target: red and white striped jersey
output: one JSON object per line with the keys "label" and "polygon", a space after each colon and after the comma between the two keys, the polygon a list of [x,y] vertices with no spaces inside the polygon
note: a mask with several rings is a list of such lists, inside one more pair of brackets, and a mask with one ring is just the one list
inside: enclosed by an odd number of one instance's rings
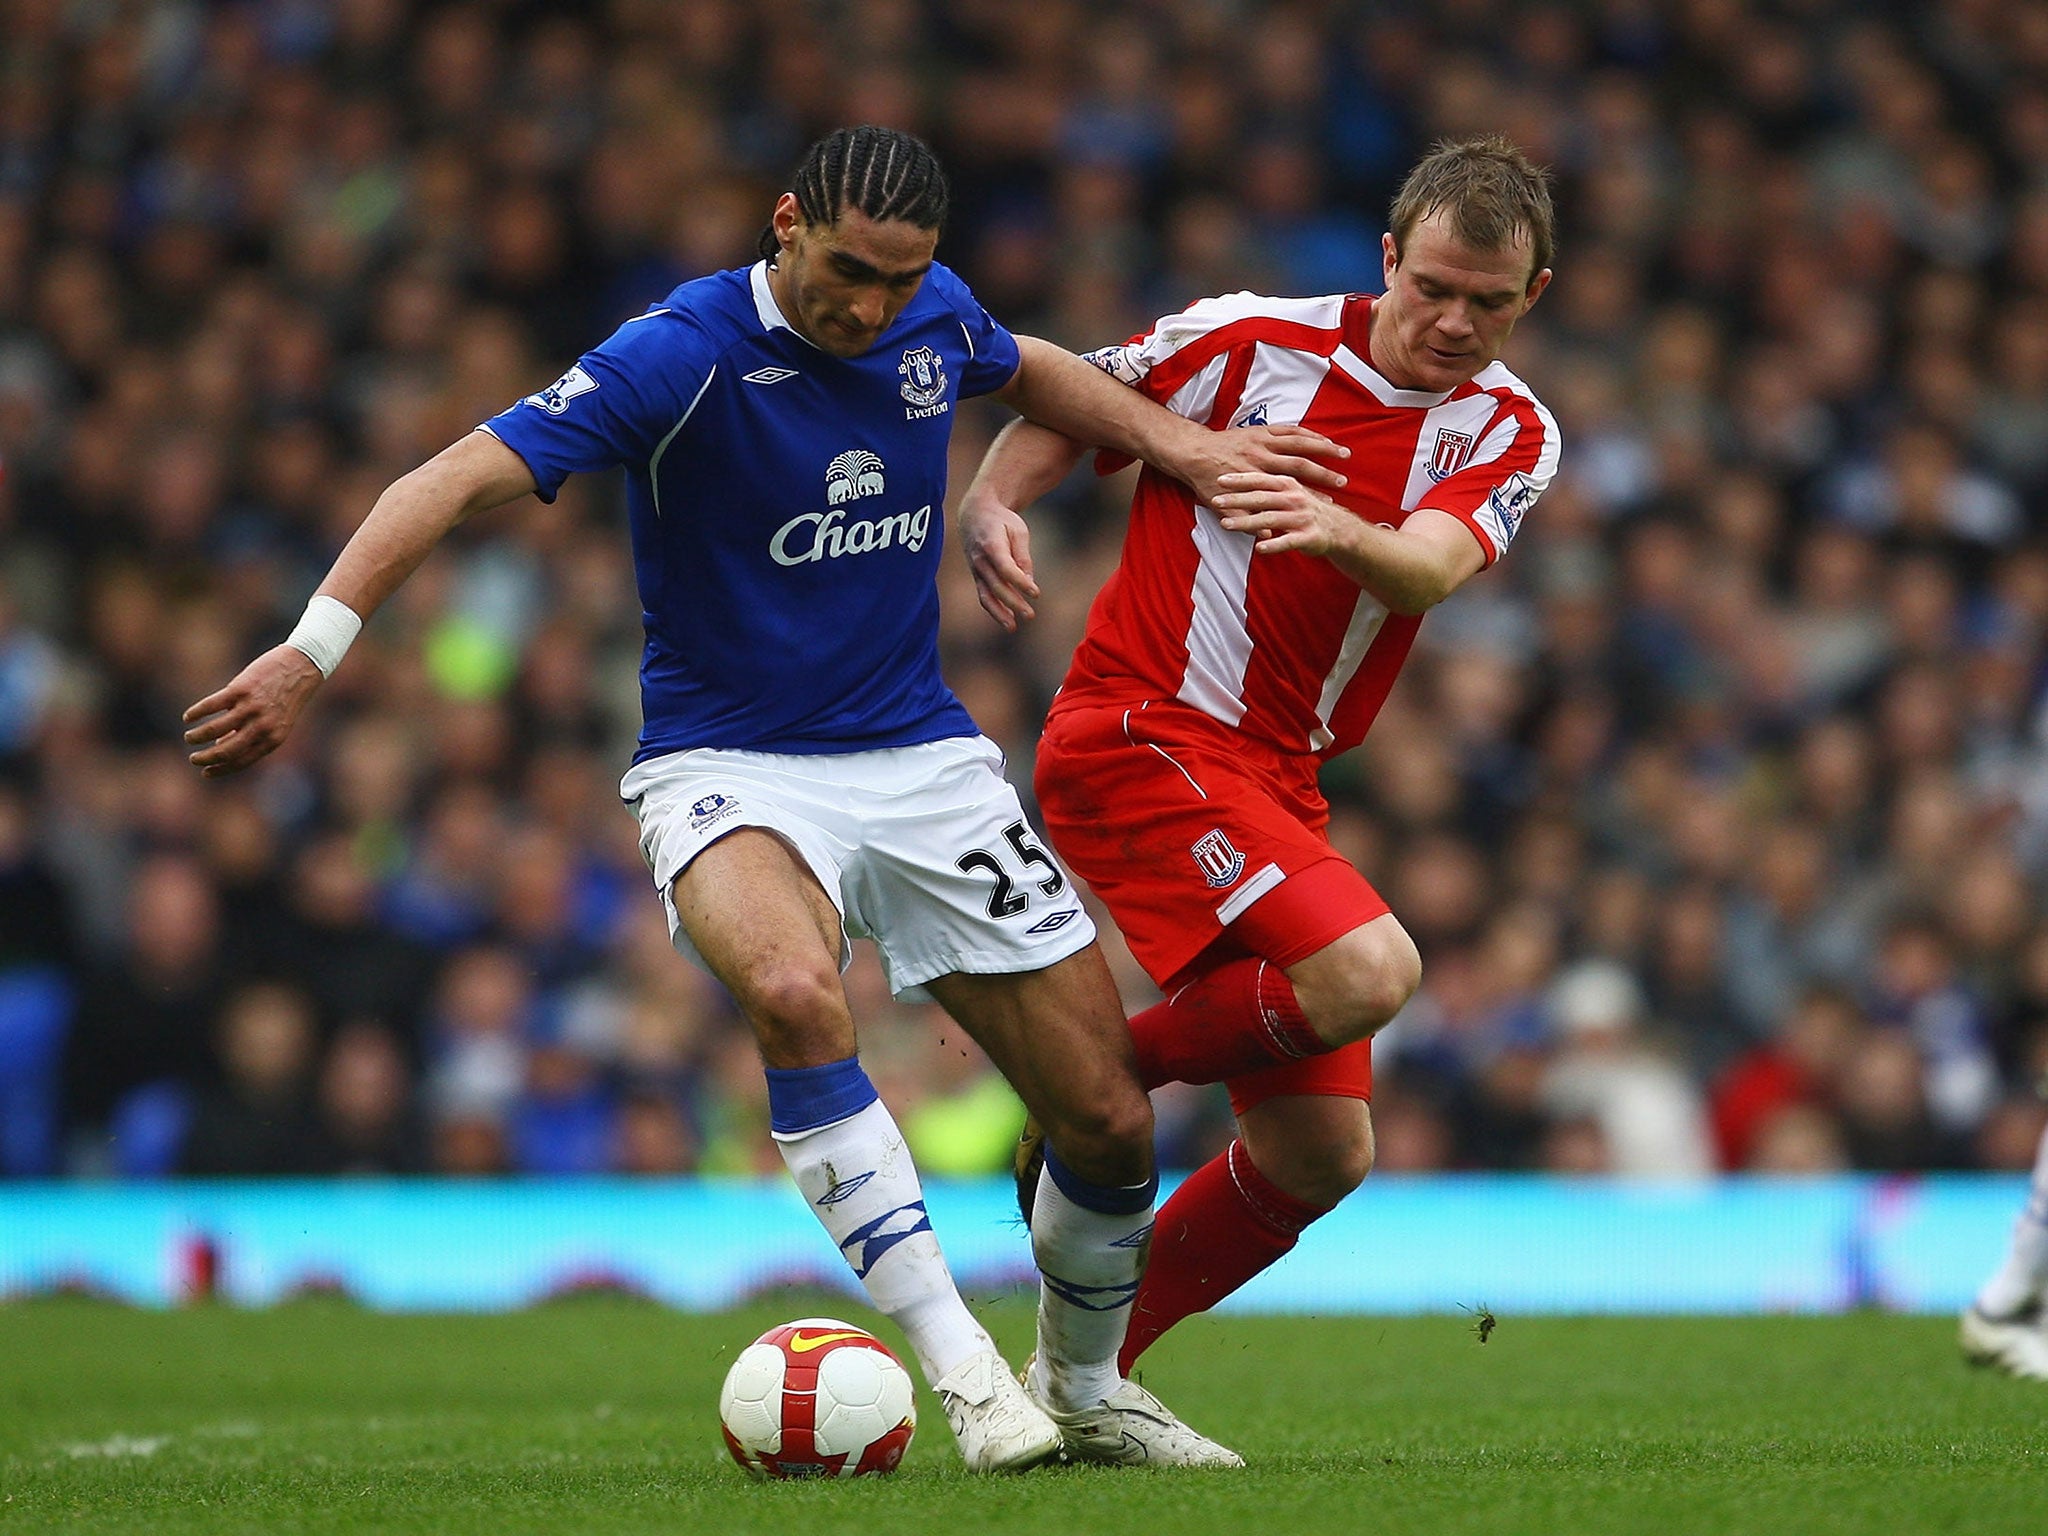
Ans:
{"label": "red and white striped jersey", "polygon": [[[1393,614],[1325,559],[1298,553],[1254,556],[1252,535],[1228,532],[1188,487],[1147,468],[1135,494],[1121,564],[1097,597],[1058,706],[1175,698],[1284,752],[1331,757],[1362,741],[1409,651],[1420,617]],[[1559,452],[1556,422],[1517,377],[1498,362],[1447,395],[1396,388],[1370,366],[1367,340],[1373,297],[1361,295],[1284,299],[1242,293],[1199,302],[1132,341],[1090,354],[1090,361],[1177,412],[1215,428],[1299,422],[1352,449],[1336,501],[1362,516],[1395,527],[1422,506],[1455,515],[1469,527],[1491,565],[1553,476]]]}

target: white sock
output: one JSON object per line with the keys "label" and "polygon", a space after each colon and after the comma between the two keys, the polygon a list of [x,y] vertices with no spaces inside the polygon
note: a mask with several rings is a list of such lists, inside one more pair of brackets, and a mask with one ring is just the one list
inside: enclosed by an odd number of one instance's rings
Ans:
{"label": "white sock", "polygon": [[936,1383],[970,1356],[995,1347],[960,1297],[927,1216],[920,1182],[898,1126],[878,1098],[848,1118],[799,1133],[774,1133],[781,1153],[798,1187],[867,1290],[875,1306],[903,1330],[928,1380]]}
{"label": "white sock", "polygon": [[2048,1131],[2044,1131],[2033,1171],[2028,1201],[2017,1221],[2004,1262],[1979,1293],[1976,1302],[1978,1310],[1993,1318],[2010,1318],[2048,1297]]}
{"label": "white sock", "polygon": [[1044,1175],[1039,1179],[1031,1223],[1034,1255],[1041,1273],[1036,1356],[1032,1368],[1033,1384],[1058,1411],[1074,1411],[1104,1401],[1122,1381],[1117,1362],[1147,1254],[1152,1228],[1156,1177],[1139,1186],[1119,1189],[1089,1185],[1061,1166],[1048,1148]]}

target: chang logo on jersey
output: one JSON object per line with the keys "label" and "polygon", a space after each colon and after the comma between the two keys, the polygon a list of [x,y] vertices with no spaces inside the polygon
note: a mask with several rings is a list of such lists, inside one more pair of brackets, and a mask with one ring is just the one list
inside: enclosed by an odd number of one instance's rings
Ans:
{"label": "chang logo on jersey", "polygon": [[832,458],[826,469],[826,498],[830,511],[803,513],[781,526],[771,538],[769,552],[778,565],[792,566],[895,547],[920,551],[930,531],[932,510],[929,504],[914,511],[849,522],[843,508],[846,503],[886,493],[885,463],[871,451],[855,447]]}
{"label": "chang logo on jersey", "polygon": [[770,539],[769,555],[780,565],[794,566],[899,547],[915,552],[921,550],[931,530],[933,507],[929,503],[915,510],[874,519],[848,522],[843,509],[802,513],[780,527]]}
{"label": "chang logo on jersey", "polygon": [[556,383],[545,390],[526,397],[523,403],[535,406],[553,416],[560,416],[567,410],[569,402],[577,396],[594,391],[600,386],[579,364],[570,368]]}
{"label": "chang logo on jersey", "polygon": [[878,456],[865,449],[852,449],[838,455],[828,464],[826,474],[826,498],[829,506],[837,506],[865,496],[882,494],[885,490],[884,463]]}

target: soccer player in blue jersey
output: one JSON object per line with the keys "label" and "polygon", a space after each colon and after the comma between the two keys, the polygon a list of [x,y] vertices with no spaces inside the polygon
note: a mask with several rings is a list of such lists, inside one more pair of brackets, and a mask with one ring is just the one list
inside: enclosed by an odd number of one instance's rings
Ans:
{"label": "soccer player in blue jersey", "polygon": [[[958,398],[989,393],[1067,436],[1139,457],[1210,495],[1231,470],[1263,470],[1335,486],[1342,476],[1303,455],[1337,450],[1299,427],[1215,433],[1166,411],[1055,346],[1006,332],[933,256],[948,197],[941,167],[913,136],[863,126],[814,145],[775,207],[759,264],[687,283],[527,398],[388,487],[334,564],[293,635],[187,713],[192,760],[208,776],[243,769],[276,747],[366,618],[460,520],[530,492],[551,499],[568,473],[623,465],[646,640],[641,672],[645,728],[623,784],[678,950],[724,982],[754,1028],[767,1072],[773,1133],[797,1184],[880,1310],[899,1324],[940,1397],[971,1469],[1019,1470],[1059,1453],[1112,1462],[1240,1466],[1236,1455],[1186,1427],[1115,1367],[1153,1218],[1152,1124],[1119,1001],[1081,904],[1001,775],[1002,760],[939,676],[937,587],[951,413]],[[858,935],[875,939],[892,989],[934,997],[980,1042],[1048,1133],[1048,1161],[1030,1226],[1042,1279],[1037,1346],[1050,1389],[1043,1409],[1023,1391],[953,1287],[901,1135],[861,1067],[840,971]]]}

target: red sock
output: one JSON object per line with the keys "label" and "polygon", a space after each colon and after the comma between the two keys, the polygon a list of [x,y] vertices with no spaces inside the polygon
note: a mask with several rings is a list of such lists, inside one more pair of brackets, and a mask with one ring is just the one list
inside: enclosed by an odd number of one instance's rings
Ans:
{"label": "red sock", "polygon": [[1245,957],[1210,971],[1128,1021],[1136,1044],[1140,1077],[1147,1090],[1175,1081],[1197,1084],[1216,1082],[1332,1049],[1310,1027],[1283,970],[1255,957]]}
{"label": "red sock", "polygon": [[1148,1262],[1136,1298],[1119,1360],[1119,1370],[1127,1377],[1134,1362],[1161,1334],[1185,1317],[1208,1309],[1293,1249],[1303,1228],[1330,1209],[1311,1205],[1283,1192],[1256,1169],[1239,1139],[1223,1153],[1190,1176],[1158,1212]]}

